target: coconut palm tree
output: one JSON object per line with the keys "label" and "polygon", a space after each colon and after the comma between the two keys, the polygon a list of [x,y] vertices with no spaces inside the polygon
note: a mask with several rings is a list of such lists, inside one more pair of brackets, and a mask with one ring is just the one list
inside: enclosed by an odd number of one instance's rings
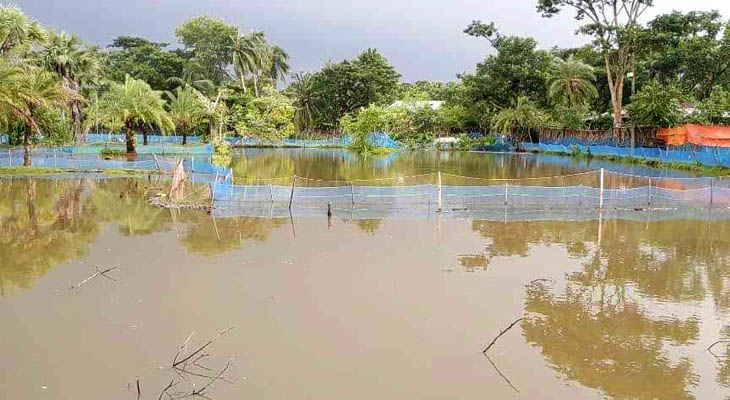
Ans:
{"label": "coconut palm tree", "polygon": [[258,98],[258,92],[259,80],[262,78],[270,78],[275,82],[279,80],[284,80],[290,68],[289,63],[289,56],[281,47],[268,43],[262,31],[254,31],[248,34],[239,36],[232,38],[233,63],[236,74],[241,81],[245,92],[247,91],[245,83],[245,79],[250,75],[253,81],[255,94]]}
{"label": "coconut palm tree", "polygon": [[520,96],[513,107],[502,109],[495,117],[493,124],[494,128],[500,132],[511,135],[517,130],[519,136],[512,138],[521,142],[525,135],[529,135],[529,130],[538,128],[545,125],[549,119],[547,115],[541,110],[526,96]]}
{"label": "coconut palm tree", "polygon": [[556,59],[554,72],[549,81],[549,96],[555,103],[565,105],[571,108],[584,105],[589,101],[598,96],[598,92],[596,88],[593,84],[596,78],[594,68],[580,61],[575,59],[571,56],[568,60]]}
{"label": "coconut palm tree", "polygon": [[235,72],[241,82],[245,93],[247,89],[245,82],[246,77],[250,74],[254,79],[255,92],[257,93],[257,87],[256,76],[261,69],[263,64],[265,43],[265,38],[263,32],[255,31],[245,35],[238,35],[232,39],[233,64]]}
{"label": "coconut palm tree", "polygon": [[98,48],[94,46],[85,48],[80,38],[74,35],[69,35],[63,32],[59,33],[50,31],[42,50],[37,56],[41,65],[58,75],[63,85],[78,96],[69,105],[71,116],[71,128],[74,136],[82,132],[82,105],[81,95],[82,89],[85,84],[97,81],[102,68]]}
{"label": "coconut palm tree", "polygon": [[286,75],[290,69],[289,56],[282,48],[277,45],[274,45],[269,47],[268,68],[267,75],[275,82],[279,80],[285,81]]}
{"label": "coconut palm tree", "polygon": [[186,146],[187,140],[187,136],[191,129],[197,125],[205,115],[203,103],[201,102],[202,94],[190,86],[182,87],[178,86],[174,92],[165,92],[169,102],[169,114],[175,126],[183,136],[182,144]]}
{"label": "coconut palm tree", "polygon": [[0,5],[0,54],[6,54],[13,50],[27,51],[35,43],[42,42],[45,38],[45,32],[41,25],[23,12],[20,8],[14,5]]}
{"label": "coconut palm tree", "polygon": [[153,90],[146,82],[131,77],[127,75],[124,83],[113,83],[107,92],[103,94],[100,100],[101,112],[104,121],[108,124],[117,122],[123,125],[126,136],[126,147],[129,154],[136,154],[136,131],[141,128],[152,127],[158,127],[163,133],[173,128],[173,123],[165,108],[165,101],[162,97],[162,92]]}

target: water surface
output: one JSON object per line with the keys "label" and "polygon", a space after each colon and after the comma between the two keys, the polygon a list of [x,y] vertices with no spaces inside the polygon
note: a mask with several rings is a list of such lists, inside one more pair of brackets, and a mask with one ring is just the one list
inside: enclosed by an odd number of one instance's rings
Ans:
{"label": "water surface", "polygon": [[[200,344],[226,327],[236,327],[211,347],[208,365],[219,368],[233,357],[225,382],[215,383],[208,395],[214,398],[343,398],[362,399],[591,398],[686,399],[724,398],[730,394],[730,361],[705,350],[713,341],[730,339],[730,224],[724,218],[695,219],[639,212],[632,220],[595,216],[586,220],[521,221],[431,214],[420,217],[376,214],[364,219],[337,210],[329,221],[326,215],[288,218],[217,217],[204,211],[170,211],[149,206],[142,197],[155,183],[127,178],[15,179],[0,181],[0,398],[135,398],[137,378],[144,398],[156,399],[175,375],[169,368],[179,347],[193,331],[192,343]],[[320,159],[320,153],[299,153],[283,157],[266,153],[245,155],[246,172],[275,170],[305,172],[328,179],[389,173],[374,160]],[[525,157],[472,158],[455,154],[439,165],[472,174],[543,175],[592,167]],[[435,155],[392,160],[399,171],[425,171],[434,167]],[[500,331],[518,318],[524,319],[500,338],[485,358],[481,351]],[[97,268],[118,267],[109,274],[117,281],[96,277],[80,285]],[[723,343],[712,349],[722,357],[728,346]]]}

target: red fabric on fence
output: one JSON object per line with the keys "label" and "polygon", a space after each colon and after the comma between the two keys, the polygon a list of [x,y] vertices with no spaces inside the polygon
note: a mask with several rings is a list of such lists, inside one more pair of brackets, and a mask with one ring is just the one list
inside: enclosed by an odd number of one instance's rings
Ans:
{"label": "red fabric on fence", "polygon": [[718,126],[691,124],[688,124],[674,128],[659,128],[657,136],[669,145],[681,145],[688,143],[699,145],[718,147],[730,147],[730,126]]}

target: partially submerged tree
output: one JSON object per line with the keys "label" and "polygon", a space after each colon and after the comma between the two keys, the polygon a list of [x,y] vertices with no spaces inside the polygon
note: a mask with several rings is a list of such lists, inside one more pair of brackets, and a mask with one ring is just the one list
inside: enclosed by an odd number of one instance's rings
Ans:
{"label": "partially submerged tree", "polygon": [[575,12],[575,19],[584,23],[577,32],[591,36],[595,39],[594,43],[602,52],[606,69],[615,125],[620,126],[622,122],[624,83],[626,75],[632,68],[635,61],[636,49],[635,43],[636,31],[640,27],[639,20],[646,10],[653,5],[653,0],[538,0],[537,9],[546,17],[551,17],[557,14],[564,8],[572,8]]}
{"label": "partially submerged tree", "polygon": [[165,92],[169,103],[169,113],[172,121],[177,131],[181,133],[183,137],[182,144],[187,145],[187,137],[203,118],[205,114],[203,104],[201,100],[202,96],[199,92],[190,86],[178,87],[172,92]]}
{"label": "partially submerged tree", "polygon": [[126,134],[126,147],[129,154],[136,154],[136,132],[151,127],[159,128],[163,133],[169,131],[174,126],[165,108],[165,103],[161,92],[153,90],[146,82],[127,76],[123,84],[113,83],[107,92],[102,95],[100,107],[104,122],[121,123]]}

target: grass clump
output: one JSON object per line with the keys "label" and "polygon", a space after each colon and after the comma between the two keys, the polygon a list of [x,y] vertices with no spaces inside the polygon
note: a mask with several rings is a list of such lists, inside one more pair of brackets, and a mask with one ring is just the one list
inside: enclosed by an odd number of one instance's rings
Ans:
{"label": "grass clump", "polygon": [[117,158],[126,157],[126,150],[122,149],[114,148],[105,148],[100,151],[100,155],[105,158]]}

